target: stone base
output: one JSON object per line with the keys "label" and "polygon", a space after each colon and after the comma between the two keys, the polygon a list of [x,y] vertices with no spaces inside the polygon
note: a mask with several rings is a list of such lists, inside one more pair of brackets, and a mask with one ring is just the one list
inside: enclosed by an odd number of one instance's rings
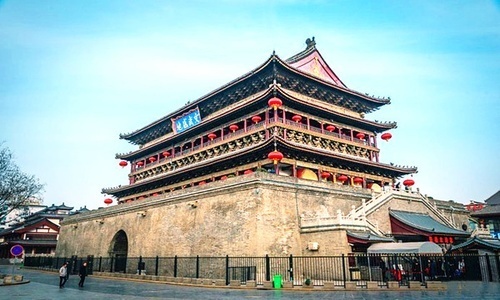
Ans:
{"label": "stone base", "polygon": [[426,283],[427,289],[438,290],[446,290],[446,285],[442,283],[444,282],[434,281],[427,281]]}
{"label": "stone base", "polygon": [[263,283],[263,287],[267,289],[271,289],[273,288],[272,283],[271,281],[264,281]]}
{"label": "stone base", "polygon": [[388,281],[387,284],[389,289],[398,289],[400,288],[399,283],[398,281]]}
{"label": "stone base", "polygon": [[293,282],[289,281],[285,281],[284,283],[283,281],[283,288],[293,288]]}
{"label": "stone base", "polygon": [[346,281],[345,284],[345,288],[348,290],[352,290],[357,289],[357,282],[350,281]]}
{"label": "stone base", "polygon": [[229,286],[233,287],[237,287],[241,286],[241,281],[239,280],[230,280],[230,282]]}
{"label": "stone base", "polygon": [[367,284],[367,289],[370,290],[376,290],[380,289],[379,282],[375,281],[368,281]]}
{"label": "stone base", "polygon": [[422,289],[421,282],[417,281],[410,281],[409,283],[408,281],[409,288],[412,290],[418,290]]}
{"label": "stone base", "polygon": [[215,281],[215,285],[218,286],[226,286],[226,281],[222,279],[218,279],[216,280]]}
{"label": "stone base", "polygon": [[246,285],[246,287],[253,288],[257,287],[256,286],[256,282],[253,280],[247,280]]}

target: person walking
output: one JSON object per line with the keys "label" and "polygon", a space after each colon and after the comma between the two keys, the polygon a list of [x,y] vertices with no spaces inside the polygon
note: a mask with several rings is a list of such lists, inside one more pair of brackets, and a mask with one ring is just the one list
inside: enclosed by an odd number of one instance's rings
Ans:
{"label": "person walking", "polygon": [[64,286],[67,280],[67,264],[65,261],[59,270],[59,275],[60,279],[59,286],[60,288],[64,288]]}
{"label": "person walking", "polygon": [[87,262],[82,262],[84,263],[80,266],[79,273],[80,279],[79,283],[79,287],[83,288],[84,284],[85,278],[87,275]]}

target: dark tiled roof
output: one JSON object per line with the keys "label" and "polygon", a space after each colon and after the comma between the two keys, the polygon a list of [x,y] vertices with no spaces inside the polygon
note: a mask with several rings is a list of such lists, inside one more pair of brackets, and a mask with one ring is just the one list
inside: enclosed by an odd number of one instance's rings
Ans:
{"label": "dark tiled roof", "polygon": [[3,243],[1,244],[6,244],[13,245],[18,244],[26,246],[28,245],[33,246],[54,246],[54,248],[57,244],[57,240],[11,240]]}
{"label": "dark tiled roof", "polygon": [[491,196],[486,200],[484,201],[489,205],[500,205],[500,190]]}
{"label": "dark tiled roof", "polygon": [[352,237],[364,240],[371,242],[395,242],[394,238],[382,236],[375,235],[367,232],[359,232],[347,231],[347,235],[351,236]]}
{"label": "dark tiled roof", "polygon": [[435,234],[446,234],[467,236],[471,235],[469,233],[449,227],[437,221],[431,217],[427,214],[417,213],[402,211],[390,210],[390,216],[395,218],[401,222],[405,224],[420,230]]}
{"label": "dark tiled roof", "polygon": [[469,239],[461,244],[455,245],[451,248],[451,251],[469,247],[470,249],[470,246],[478,246],[478,248],[485,248],[492,249],[497,251],[500,250],[500,240],[496,239],[483,239],[476,237],[472,237],[474,238]]}
{"label": "dark tiled roof", "polygon": [[478,211],[470,213],[472,217],[477,217],[496,216],[500,216],[500,205],[487,205],[482,209]]}

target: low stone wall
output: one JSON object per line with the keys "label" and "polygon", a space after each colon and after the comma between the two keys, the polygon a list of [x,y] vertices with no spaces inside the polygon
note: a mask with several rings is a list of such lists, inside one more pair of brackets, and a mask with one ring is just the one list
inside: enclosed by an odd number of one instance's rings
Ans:
{"label": "low stone wall", "polygon": [[[94,272],[92,276],[103,277],[107,277],[120,278],[130,280],[151,281],[171,284],[195,286],[206,287],[230,288],[255,289],[273,289],[272,282],[266,281],[261,285],[257,285],[255,281],[249,281],[244,285],[236,280],[231,280],[228,286],[224,279],[191,278],[158,276],[103,272]],[[298,290],[302,289],[313,290],[347,290],[352,291],[356,290],[363,291],[369,290],[374,291],[380,290],[393,291],[411,291],[423,289],[430,290],[447,290],[446,283],[435,281],[430,281],[423,285],[419,282],[412,282],[407,286],[400,286],[398,281],[392,281],[382,284],[374,281],[370,282],[366,282],[366,285],[359,285],[357,281],[347,281],[344,287],[335,286],[333,282],[325,282],[323,286],[294,286],[289,282],[285,282],[283,289],[291,290],[289,289]]]}

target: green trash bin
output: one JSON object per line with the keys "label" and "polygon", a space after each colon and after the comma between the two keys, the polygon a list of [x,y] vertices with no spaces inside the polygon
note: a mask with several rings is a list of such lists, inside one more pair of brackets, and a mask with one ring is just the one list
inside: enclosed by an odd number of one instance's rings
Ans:
{"label": "green trash bin", "polygon": [[282,288],[282,276],[279,274],[273,276],[273,286],[275,289],[279,289]]}

